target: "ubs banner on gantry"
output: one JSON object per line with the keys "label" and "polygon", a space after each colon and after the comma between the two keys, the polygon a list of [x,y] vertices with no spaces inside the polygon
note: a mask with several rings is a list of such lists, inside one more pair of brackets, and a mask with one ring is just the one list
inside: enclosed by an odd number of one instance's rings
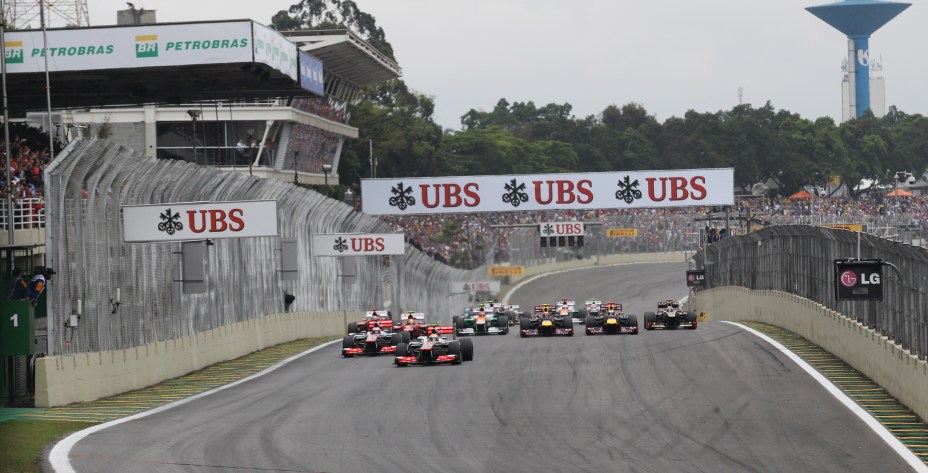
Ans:
{"label": "ubs banner on gantry", "polygon": [[552,210],[565,209],[595,209],[672,207],[706,205],[734,205],[734,181],[732,168],[715,169],[590,173],[445,177],[419,178],[363,179],[362,184],[363,211],[373,215],[389,215]]}

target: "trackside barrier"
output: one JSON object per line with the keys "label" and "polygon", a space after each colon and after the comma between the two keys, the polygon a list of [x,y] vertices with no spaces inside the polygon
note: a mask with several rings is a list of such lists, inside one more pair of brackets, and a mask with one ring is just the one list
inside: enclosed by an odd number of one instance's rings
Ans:
{"label": "trackside barrier", "polygon": [[[673,252],[641,253],[628,253],[614,254],[578,260],[571,260],[558,263],[541,264],[532,266],[526,266],[524,274],[519,276],[509,276],[509,282],[503,286],[501,296],[502,300],[516,284],[528,278],[539,275],[558,271],[619,264],[648,263],[687,262],[693,254],[692,252]],[[681,271],[680,275],[681,281],[686,276]]]}
{"label": "trackside barrier", "polygon": [[[396,258],[388,269],[380,256],[357,257],[356,276],[350,285],[340,276],[342,265],[338,258],[314,256],[310,236],[314,233],[369,233],[394,232],[388,225],[318,193],[278,181],[225,172],[184,162],[154,159],[106,140],[79,140],[71,143],[46,169],[46,234],[47,264],[58,272],[49,286],[48,353],[36,370],[44,393],[36,393],[37,405],[54,405],[93,398],[151,384],[227,358],[268,346],[257,321],[285,312],[284,293],[295,295],[290,313],[319,314],[363,311],[392,299],[394,310],[409,307],[430,314],[446,316],[466,303],[465,295],[450,295],[449,282],[472,280],[474,273],[445,266],[408,245],[405,255]],[[207,291],[201,294],[184,294],[180,280],[180,243],[123,244],[120,206],[180,202],[212,202],[251,200],[277,200],[279,237],[219,239],[207,247],[204,265]],[[81,359],[129,357],[128,351],[145,347],[150,359],[147,364],[113,365],[109,370],[87,368],[77,372],[62,367],[79,367]],[[284,282],[281,271],[281,238],[297,239],[298,280]],[[219,341],[217,346],[236,346],[235,340],[263,340],[259,343],[243,343],[245,351],[229,350],[199,343],[188,345],[181,340],[201,340],[205,333],[233,341]],[[179,352],[191,362],[175,362],[160,347],[167,343],[185,348]],[[336,328],[318,330],[318,337],[344,333],[343,316]],[[89,387],[68,395],[67,379]],[[81,307],[77,327],[65,327],[65,321]],[[322,322],[309,316],[302,323],[317,324]],[[161,370],[159,363],[178,369]],[[114,378],[131,377],[131,383]],[[120,305],[112,304],[119,293]],[[139,374],[147,369],[157,374]],[[95,382],[105,386],[90,388]]]}
{"label": "trackside barrier", "polygon": [[271,315],[232,324],[178,339],[156,342],[133,348],[39,358],[36,364],[36,407],[49,407],[95,399],[149,386],[165,380],[181,376],[219,362],[237,358],[252,352],[290,341],[306,338],[333,337],[344,334],[347,320],[358,320],[364,316],[363,312],[293,312]]}
{"label": "trackside barrier", "polygon": [[860,234],[859,253],[862,259],[878,258],[898,266],[901,276],[887,267],[883,272],[883,301],[836,301],[833,268],[835,259],[856,257],[858,253],[858,232],[800,225],[770,227],[742,236],[731,237],[709,245],[693,259],[706,271],[706,287],[738,286],[758,290],[776,290],[798,295],[837,311],[897,342],[923,360],[928,352],[928,284],[928,249],[892,241],[866,234]]}
{"label": "trackside barrier", "polygon": [[691,310],[706,312],[709,320],[756,321],[780,327],[800,335],[840,358],[881,386],[924,419],[928,417],[928,362],[920,359],[900,344],[855,320],[808,299],[796,295],[774,290],[752,290],[742,287],[728,286],[699,291],[690,295],[689,302]]}

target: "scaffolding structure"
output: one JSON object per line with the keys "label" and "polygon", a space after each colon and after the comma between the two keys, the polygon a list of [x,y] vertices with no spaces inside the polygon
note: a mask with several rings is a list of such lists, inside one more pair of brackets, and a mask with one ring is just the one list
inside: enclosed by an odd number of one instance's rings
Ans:
{"label": "scaffolding structure", "polygon": [[41,27],[41,15],[43,5],[46,12],[46,27],[50,28],[73,27],[85,27],[90,26],[89,15],[87,0],[6,0],[3,4],[3,14],[9,28],[17,30],[37,29]]}

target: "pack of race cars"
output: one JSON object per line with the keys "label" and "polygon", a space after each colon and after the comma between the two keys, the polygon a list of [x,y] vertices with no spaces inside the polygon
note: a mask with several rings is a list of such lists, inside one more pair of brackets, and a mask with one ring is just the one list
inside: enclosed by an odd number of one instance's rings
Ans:
{"label": "pack of race cars", "polygon": [[[565,298],[553,304],[544,304],[534,307],[531,313],[526,313],[518,306],[489,301],[465,309],[464,314],[452,316],[452,325],[442,325],[426,322],[424,313],[408,311],[394,321],[390,312],[374,309],[366,313],[364,320],[349,323],[342,345],[342,356],[347,358],[364,355],[370,356],[390,354],[396,366],[444,364],[457,364],[474,359],[474,348],[471,336],[508,334],[511,326],[518,325],[520,337],[574,336],[576,325],[582,325],[585,335],[600,335],[639,334],[638,315],[624,313],[622,304],[613,301],[603,302],[597,299],[586,301],[580,310],[574,301]],[[695,312],[686,312],[678,301],[669,299],[659,301],[655,312],[644,312],[644,326],[645,330],[682,328],[696,329],[698,324]]]}

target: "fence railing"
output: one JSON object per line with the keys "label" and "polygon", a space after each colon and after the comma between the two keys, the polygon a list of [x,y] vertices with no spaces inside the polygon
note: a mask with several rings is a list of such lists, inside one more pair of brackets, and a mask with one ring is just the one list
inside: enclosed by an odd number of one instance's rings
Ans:
{"label": "fence railing", "polygon": [[[784,291],[810,299],[846,315],[894,340],[923,360],[928,351],[928,249],[888,240],[871,235],[811,226],[772,226],[747,235],[730,237],[708,246],[696,256],[696,261],[707,272],[707,287],[740,286],[752,289]],[[858,244],[860,259],[879,258],[898,267],[901,272],[901,277],[891,270],[883,270],[883,301],[837,302],[834,287],[834,259],[858,257]]]}
{"label": "fence railing", "polygon": [[[12,221],[14,230],[27,230],[45,227],[45,203],[43,198],[27,198],[25,199],[14,199],[13,204],[13,217]],[[6,200],[0,198],[0,229],[7,230],[8,215],[9,213]]]}
{"label": "fence railing", "polygon": [[[387,225],[340,202],[287,183],[231,173],[183,162],[152,159],[104,140],[86,140],[73,142],[47,169],[48,262],[58,273],[49,288],[49,351],[58,355],[128,348],[178,338],[285,310],[284,293],[296,296],[290,311],[363,310],[392,299],[394,309],[412,307],[440,317],[464,305],[464,299],[449,295],[449,281],[470,279],[470,273],[444,266],[407,245],[406,255],[394,258],[396,263],[390,270],[392,298],[385,294],[384,261],[380,256],[360,257],[354,284],[347,284],[339,275],[342,266],[338,258],[313,256],[310,234],[318,233],[367,232],[393,232]],[[279,237],[214,240],[207,250],[205,264],[207,292],[200,294],[184,294],[180,280],[180,243],[123,244],[120,205],[216,201],[277,200]],[[281,275],[281,238],[297,238],[299,272],[297,281],[284,281]],[[82,315],[76,328],[64,327],[65,316],[77,312],[79,300]],[[120,306],[111,304],[119,290]]]}

